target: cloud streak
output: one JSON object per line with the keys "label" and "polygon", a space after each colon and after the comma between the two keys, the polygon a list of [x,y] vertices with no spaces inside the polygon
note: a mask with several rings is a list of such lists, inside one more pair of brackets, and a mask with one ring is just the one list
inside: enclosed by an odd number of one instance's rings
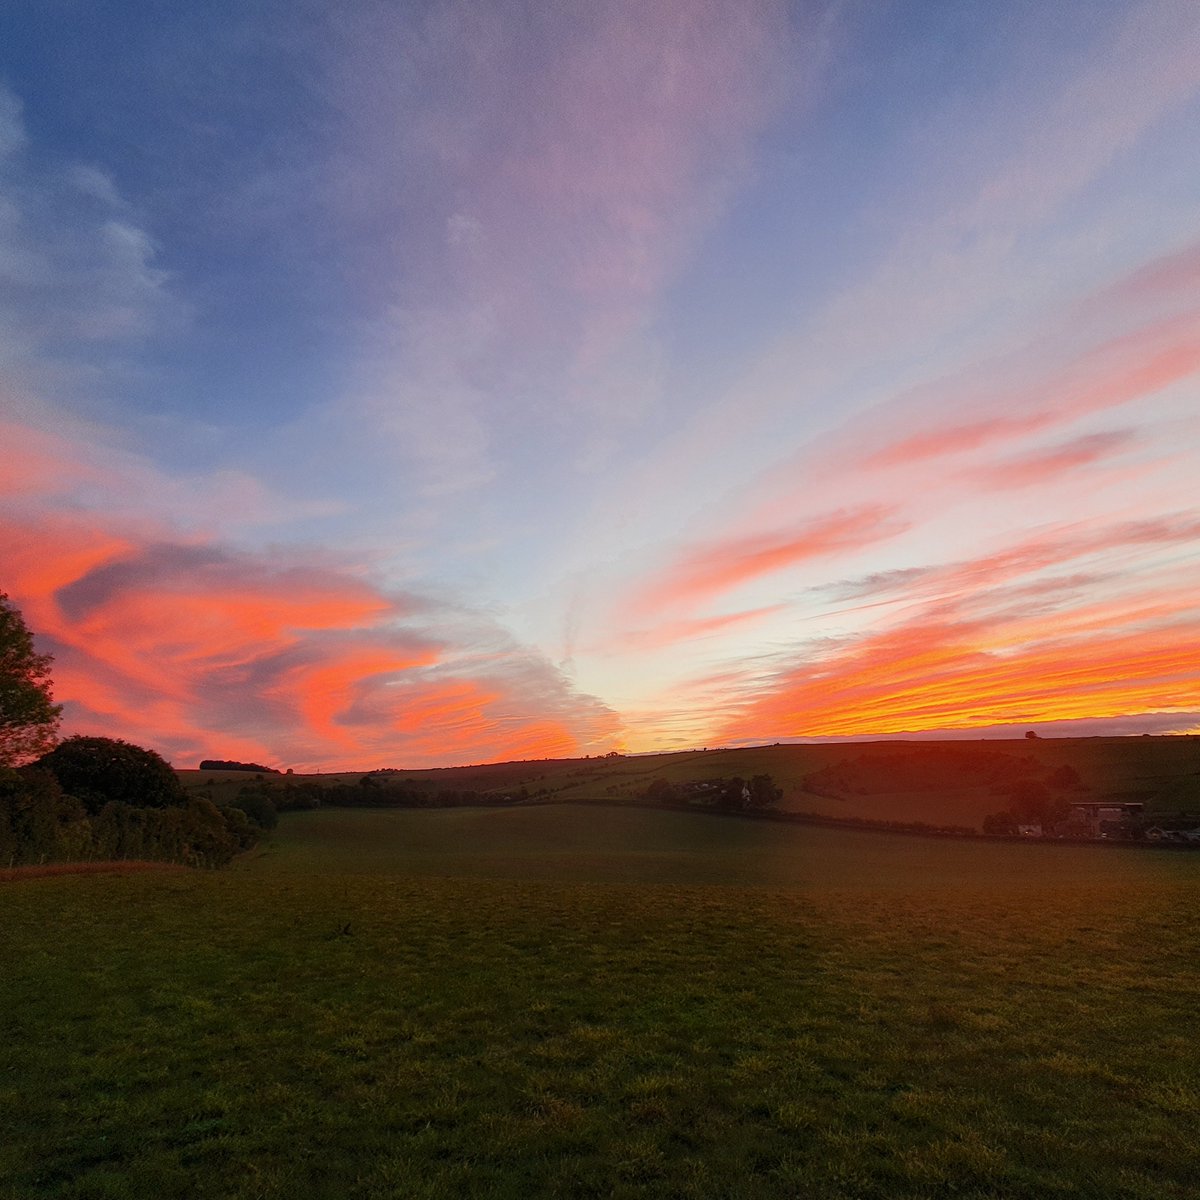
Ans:
{"label": "cloud streak", "polygon": [[[1182,651],[1200,620],[1200,568],[1188,557],[1178,560],[1169,552],[1196,544],[1200,529],[1194,515],[1173,520],[1134,522],[1046,537],[974,560],[919,574],[901,572],[852,587],[854,594],[890,602],[890,608],[863,631],[781,654],[755,679],[746,678],[734,715],[717,721],[716,740],[768,739],[774,736],[848,736],[1112,717],[1176,708],[1190,713],[1200,706],[1200,668]],[[1150,586],[1129,570],[1131,557],[1165,553],[1174,564],[1157,571]],[[1071,563],[1100,565],[1096,569],[1062,572]]]}
{"label": "cloud streak", "polygon": [[734,535],[689,550],[644,586],[632,602],[633,611],[646,613],[696,605],[736,589],[759,578],[808,561],[825,558],[874,544],[897,533],[899,529],[893,513],[884,508],[872,506],[855,510],[833,512],[813,519],[794,529],[758,535]]}
{"label": "cloud streak", "polygon": [[577,692],[561,673],[482,614],[442,601],[383,589],[355,567],[324,552],[235,550],[200,535],[185,537],[160,522],[126,522],[94,512],[70,516],[44,511],[35,459],[28,459],[0,516],[0,553],[7,589],[55,658],[56,696],[66,702],[66,730],[111,734],[149,743],[181,764],[206,756],[241,756],[307,768],[426,765],[528,756],[564,755],[607,748],[619,731],[618,719],[602,702]]}

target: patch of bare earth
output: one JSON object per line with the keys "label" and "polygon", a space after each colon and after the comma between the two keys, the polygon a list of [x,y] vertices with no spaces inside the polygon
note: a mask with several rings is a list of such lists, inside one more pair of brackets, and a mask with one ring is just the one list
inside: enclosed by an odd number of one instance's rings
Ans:
{"label": "patch of bare earth", "polygon": [[177,872],[189,869],[179,864],[152,861],[130,860],[126,861],[103,861],[68,863],[56,863],[0,868],[0,882],[16,882],[29,879],[64,875],[87,874],[132,874],[148,872]]}

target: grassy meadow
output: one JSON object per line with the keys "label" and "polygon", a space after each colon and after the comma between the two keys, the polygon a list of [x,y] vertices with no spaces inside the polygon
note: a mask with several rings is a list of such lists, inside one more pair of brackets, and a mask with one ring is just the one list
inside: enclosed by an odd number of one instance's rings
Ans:
{"label": "grassy meadow", "polygon": [[[1081,799],[1143,801],[1148,813],[1167,815],[1186,811],[1200,816],[1200,737],[1161,736],[947,741],[898,741],[773,745],[664,754],[518,762],[426,770],[404,770],[382,778],[428,789],[431,796],[443,789],[465,789],[502,796],[525,791],[533,800],[603,801],[636,799],[654,779],[664,778],[677,785],[716,778],[769,774],[783,792],[779,808],[836,817],[979,827],[985,815],[1006,807],[1008,800],[986,769],[987,760],[997,758],[1044,773],[1068,765],[1082,780]],[[254,776],[239,772],[180,770],[185,785],[220,802],[231,800]],[[933,753],[945,757],[945,767],[891,780],[888,769],[872,771],[872,764]],[[808,790],[806,781],[845,762],[853,763],[851,786],[836,796]],[[305,779],[356,784],[363,772],[338,775],[306,776],[265,775],[266,786],[277,789]],[[970,756],[983,756],[983,769],[971,768]],[[966,759],[964,769],[952,770],[954,762]]]}
{"label": "grassy meadow", "polygon": [[1195,1197],[1200,1121],[1198,858],[1185,854],[909,838],[632,809],[553,807],[416,811],[323,810],[285,815],[268,842],[230,868],[37,877],[0,883],[0,1199],[171,1197]]}

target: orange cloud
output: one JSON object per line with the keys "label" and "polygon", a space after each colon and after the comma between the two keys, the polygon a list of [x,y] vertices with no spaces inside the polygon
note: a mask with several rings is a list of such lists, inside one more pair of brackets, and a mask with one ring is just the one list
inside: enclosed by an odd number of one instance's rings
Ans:
{"label": "orange cloud", "polygon": [[1027,544],[974,562],[894,581],[893,596],[904,602],[894,623],[831,643],[816,642],[775,666],[765,678],[748,679],[728,697],[711,738],[721,741],[792,736],[864,736],[1175,711],[1192,712],[1200,708],[1200,663],[1190,649],[1200,622],[1200,570],[1194,561],[1156,572],[1153,587],[1131,588],[1129,574],[1042,575],[1070,560],[1115,554],[1123,561],[1139,551],[1194,541],[1200,534],[1200,522],[1135,522]]}
{"label": "orange cloud", "polygon": [[32,458],[16,492],[0,510],[0,585],[22,609],[42,648],[54,653],[55,698],[65,702],[64,730],[118,736],[151,746],[182,765],[206,757],[239,757],[294,766],[351,769],[382,765],[433,765],[607,749],[618,730],[617,717],[599,701],[576,692],[559,671],[485,618],[412,596],[389,593],[344,566],[296,551],[252,554],[173,534],[172,529],[82,512],[71,516],[44,511],[54,483],[37,484],[46,464]]}
{"label": "orange cloud", "polygon": [[849,648],[782,674],[719,729],[719,741],[780,736],[857,736],[942,729],[962,729],[1021,721],[1050,721],[1200,707],[1200,671],[1183,648],[1196,626],[1197,612],[1150,630],[1080,630],[1042,643],[1010,645],[987,626],[965,624],[938,627],[916,624],[862,641]]}
{"label": "orange cloud", "polygon": [[932,429],[905,438],[869,456],[862,465],[869,467],[884,467],[922,461],[926,459],[974,450],[992,441],[1013,438],[1033,432],[1055,421],[1056,417],[1048,412],[1019,418],[996,418]]}

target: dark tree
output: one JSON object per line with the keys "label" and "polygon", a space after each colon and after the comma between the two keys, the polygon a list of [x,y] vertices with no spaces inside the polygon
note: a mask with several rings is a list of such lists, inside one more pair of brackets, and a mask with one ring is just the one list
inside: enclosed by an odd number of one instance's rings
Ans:
{"label": "dark tree", "polygon": [[1044,783],[1031,779],[1017,781],[1008,791],[1012,801],[1011,810],[1019,822],[1050,824],[1061,822],[1069,815],[1070,807],[1065,798],[1053,795]]}
{"label": "dark tree", "polygon": [[717,798],[717,806],[724,809],[737,811],[747,806],[750,796],[749,785],[740,777],[736,776],[731,779],[722,781]]}
{"label": "dark tree", "polygon": [[671,802],[677,799],[677,790],[671,782],[662,776],[651,781],[644,794],[646,799],[655,803]]}
{"label": "dark tree", "polygon": [[1017,833],[1018,820],[1015,814],[1008,810],[1002,812],[989,814],[984,817],[982,824],[983,833],[991,835],[1013,835]]}
{"label": "dark tree", "polygon": [[265,788],[260,785],[242,788],[229,807],[240,810],[262,830],[274,829],[278,820],[276,808],[267,794]]}
{"label": "dark tree", "polygon": [[777,787],[769,774],[760,774],[753,777],[749,783],[749,807],[765,808],[782,798],[783,793],[781,788]]}
{"label": "dark tree", "polygon": [[1080,790],[1083,786],[1083,782],[1078,772],[1071,765],[1063,764],[1050,774],[1046,781],[1049,787],[1061,790]]}
{"label": "dark tree", "polygon": [[184,791],[172,767],[158,754],[120,739],[76,736],[67,739],[39,760],[37,765],[53,773],[64,791],[80,800],[91,814],[99,813],[106,803],[113,801],[133,806],[158,808],[182,805],[187,801]]}
{"label": "dark tree", "polygon": [[56,742],[61,706],[52,702],[49,673],[52,657],[35,652],[30,634],[18,609],[0,591],[0,765],[14,765],[45,753]]}
{"label": "dark tree", "polygon": [[204,759],[199,764],[199,770],[217,770],[251,772],[261,774],[272,773],[279,774],[277,769],[254,763],[249,763],[232,760],[222,760]]}

